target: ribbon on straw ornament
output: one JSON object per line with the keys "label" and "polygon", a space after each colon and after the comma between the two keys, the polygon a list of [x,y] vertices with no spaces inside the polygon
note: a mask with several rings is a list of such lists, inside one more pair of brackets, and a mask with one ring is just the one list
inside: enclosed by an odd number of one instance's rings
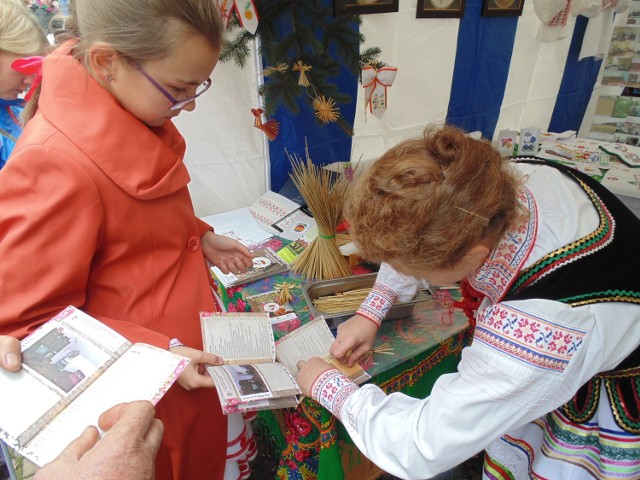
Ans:
{"label": "ribbon on straw ornament", "polygon": [[291,70],[295,71],[299,71],[300,73],[298,84],[307,88],[310,84],[305,73],[313,68],[310,66],[305,64],[300,60],[298,60]]}
{"label": "ribbon on straw ornament", "polygon": [[11,67],[14,70],[28,76],[34,76],[33,80],[27,93],[24,97],[26,101],[30,100],[42,80],[42,64],[44,57],[38,56],[31,56],[18,59],[12,62]]}
{"label": "ribbon on straw ornament", "polygon": [[231,13],[235,8],[238,14],[238,18],[242,27],[255,36],[259,21],[258,12],[254,2],[254,0],[220,0],[219,6],[223,20],[228,27]]}
{"label": "ribbon on straw ornament", "polygon": [[264,112],[262,108],[258,108],[256,109],[252,108],[251,110],[255,118],[254,121],[254,126],[259,129],[263,131],[271,141],[275,139],[279,132],[279,123],[275,119],[271,119],[263,123],[262,119],[262,115]]}
{"label": "ribbon on straw ornament", "polygon": [[376,117],[381,118],[387,107],[387,88],[393,85],[398,69],[394,67],[387,66],[377,69],[372,66],[365,66],[362,70],[362,83],[365,90],[365,110],[368,105],[370,110]]}

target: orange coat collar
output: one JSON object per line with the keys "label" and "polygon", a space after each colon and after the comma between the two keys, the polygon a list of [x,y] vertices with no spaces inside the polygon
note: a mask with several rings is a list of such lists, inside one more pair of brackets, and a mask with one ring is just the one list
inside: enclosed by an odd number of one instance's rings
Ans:
{"label": "orange coat collar", "polygon": [[76,41],[68,41],[44,59],[43,78],[39,109],[42,115],[85,154],[115,183],[132,196],[142,199],[153,199],[168,195],[186,186],[190,179],[183,159],[185,148],[184,139],[171,121],[166,121],[161,127],[150,128],[121,107],[115,98],[100,86],[81,64],[70,53]]}

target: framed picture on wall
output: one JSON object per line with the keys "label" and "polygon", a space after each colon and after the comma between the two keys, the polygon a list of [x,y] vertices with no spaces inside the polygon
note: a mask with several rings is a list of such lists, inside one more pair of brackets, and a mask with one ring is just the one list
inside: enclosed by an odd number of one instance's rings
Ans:
{"label": "framed picture on wall", "polygon": [[465,0],[418,0],[416,18],[460,18],[464,16]]}
{"label": "framed picture on wall", "polygon": [[493,16],[520,16],[523,10],[524,0],[483,0],[483,5],[482,16],[492,17]]}
{"label": "framed picture on wall", "polygon": [[363,14],[398,12],[399,4],[399,0],[334,0],[334,14],[354,14],[358,15]]}

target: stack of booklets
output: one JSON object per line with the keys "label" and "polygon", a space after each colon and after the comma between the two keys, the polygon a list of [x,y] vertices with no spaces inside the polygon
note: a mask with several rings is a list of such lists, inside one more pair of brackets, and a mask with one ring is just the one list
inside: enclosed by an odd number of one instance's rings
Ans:
{"label": "stack of booklets", "polygon": [[358,384],[368,380],[370,376],[358,365],[349,367],[339,362],[328,353],[334,338],[324,319],[320,317],[294,330],[275,343],[269,315],[262,313],[202,313],[201,320],[204,350],[224,358],[225,364],[221,366],[208,366],[207,370],[215,382],[223,412],[227,414],[239,412],[295,407],[299,402],[301,391],[295,380],[298,361],[316,357],[322,358],[340,370]]}
{"label": "stack of booklets", "polygon": [[289,267],[285,261],[276,255],[276,253],[263,242],[252,249],[251,252],[253,256],[253,266],[244,272],[238,273],[231,272],[227,274],[223,273],[218,267],[214,266],[210,267],[212,273],[225,288],[235,287],[249,283],[281,273],[288,271]]}

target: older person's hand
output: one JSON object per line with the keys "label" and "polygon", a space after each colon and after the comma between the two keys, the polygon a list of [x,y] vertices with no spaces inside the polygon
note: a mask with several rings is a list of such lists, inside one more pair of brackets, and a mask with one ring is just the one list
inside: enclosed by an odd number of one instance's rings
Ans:
{"label": "older person's hand", "polygon": [[5,370],[15,372],[20,370],[22,365],[21,358],[21,347],[20,343],[16,338],[8,336],[0,335],[0,368]]}
{"label": "older person's hand", "polygon": [[159,448],[163,433],[163,426],[159,419],[154,419],[154,407],[149,401],[138,401],[130,403],[117,405],[102,414],[98,422],[101,429],[107,431],[101,440],[98,431],[95,427],[89,427],[56,458],[36,473],[35,480],[61,480],[65,479],[84,480],[94,479],[107,480],[152,480],[155,475],[155,457]]}

